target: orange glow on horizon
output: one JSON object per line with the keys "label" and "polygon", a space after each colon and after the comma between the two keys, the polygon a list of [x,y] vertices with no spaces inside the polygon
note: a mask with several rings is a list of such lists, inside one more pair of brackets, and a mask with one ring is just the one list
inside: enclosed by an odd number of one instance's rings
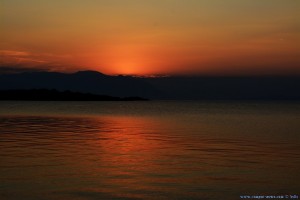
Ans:
{"label": "orange glow on horizon", "polygon": [[[2,21],[0,43],[0,67],[22,67],[43,69],[51,71],[95,70],[107,74],[144,75],[167,74],[285,74],[300,74],[300,40],[298,27],[300,16],[298,9],[300,5],[299,1],[289,0],[272,2],[272,4],[257,0],[247,2],[235,0],[231,0],[225,3],[221,0],[211,1],[185,1],[181,0],[151,1],[95,1],[87,2],[62,0],[60,3],[48,0],[43,1],[29,0],[25,3],[17,0],[7,0],[2,3],[3,10],[0,14]],[[258,11],[253,16],[253,10]]]}

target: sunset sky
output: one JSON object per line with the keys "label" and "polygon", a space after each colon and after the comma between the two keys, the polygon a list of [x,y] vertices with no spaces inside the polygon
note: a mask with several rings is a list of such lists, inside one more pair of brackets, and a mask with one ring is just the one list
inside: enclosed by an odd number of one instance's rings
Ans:
{"label": "sunset sky", "polygon": [[0,67],[23,68],[34,68],[55,71],[95,70],[108,74],[131,74],[142,75],[165,74],[237,74],[241,75],[256,74],[263,75],[268,74],[300,74],[300,0],[295,0],[0,0]]}

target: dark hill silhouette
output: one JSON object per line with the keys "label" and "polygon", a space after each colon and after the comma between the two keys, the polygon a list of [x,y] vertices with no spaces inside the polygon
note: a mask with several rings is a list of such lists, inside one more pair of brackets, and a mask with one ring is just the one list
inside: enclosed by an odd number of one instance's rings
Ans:
{"label": "dark hill silhouette", "polygon": [[33,101],[143,101],[148,100],[140,97],[124,97],[126,98],[115,97],[103,95],[98,95],[87,93],[81,93],[68,91],[60,92],[56,90],[38,89],[36,90],[0,90],[0,100],[12,100]]}
{"label": "dark hill silhouette", "polygon": [[12,90],[55,89],[59,91],[63,91],[68,90],[76,92],[122,97],[133,96],[138,96],[150,99],[166,99],[199,100],[300,100],[300,77],[158,77],[154,78],[123,76],[109,76],[98,72],[90,71],[81,71],[72,74],[68,74],[55,72],[30,72],[10,74],[0,74],[0,90]]}
{"label": "dark hill silhouette", "polygon": [[108,76],[98,72],[90,71],[83,71],[70,74],[61,73],[53,72],[31,72],[15,74],[5,74],[0,75],[0,90],[4,90],[23,89],[27,90],[34,89],[56,89],[60,91],[68,90],[78,92],[98,94],[102,95],[103,94],[111,96],[127,97],[128,96],[139,96],[147,98],[154,96],[159,96],[160,91],[155,88],[148,83],[144,80],[128,76]]}
{"label": "dark hill silhouette", "polygon": [[293,77],[170,77],[147,79],[152,86],[158,87],[163,91],[165,91],[165,96],[170,99],[178,99],[195,100],[199,99],[206,100],[300,100],[300,77]]}

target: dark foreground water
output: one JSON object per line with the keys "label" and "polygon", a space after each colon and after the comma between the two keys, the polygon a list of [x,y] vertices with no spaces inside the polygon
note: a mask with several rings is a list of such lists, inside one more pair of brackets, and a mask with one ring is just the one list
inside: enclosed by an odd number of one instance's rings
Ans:
{"label": "dark foreground water", "polygon": [[0,200],[77,200],[122,199],[241,199],[240,195],[282,195],[286,198],[290,195],[300,195],[300,103],[238,103],[172,102],[17,102],[0,102]]}

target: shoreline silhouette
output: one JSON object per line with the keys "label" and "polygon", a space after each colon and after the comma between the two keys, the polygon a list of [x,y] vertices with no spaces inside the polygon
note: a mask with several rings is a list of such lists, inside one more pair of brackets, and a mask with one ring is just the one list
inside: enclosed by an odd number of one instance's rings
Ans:
{"label": "shoreline silhouette", "polygon": [[148,99],[140,97],[119,97],[104,95],[100,95],[88,93],[84,93],[69,91],[70,90],[63,91],[43,89],[33,89],[31,90],[0,90],[0,101],[12,100],[21,101],[147,101]]}
{"label": "shoreline silhouette", "polygon": [[[122,76],[112,76],[93,71],[80,71],[78,72],[69,74],[56,72],[31,72],[11,74],[0,74],[0,91],[13,90],[30,90],[39,89],[63,91],[70,91],[78,93],[99,95],[103,97],[90,96],[82,97],[76,96],[76,98],[83,99],[89,98],[93,99],[123,100],[118,98],[110,98],[113,97],[139,97],[154,100],[206,100],[210,101],[219,100],[226,100],[230,101],[235,100],[261,100],[300,101],[300,76],[283,76],[279,77],[273,76],[251,77],[209,77],[201,76],[189,77],[181,76],[159,77],[144,77]],[[139,100],[139,98],[128,98],[131,100]],[[32,93],[31,96],[37,96]],[[26,97],[19,97],[23,99]]]}

